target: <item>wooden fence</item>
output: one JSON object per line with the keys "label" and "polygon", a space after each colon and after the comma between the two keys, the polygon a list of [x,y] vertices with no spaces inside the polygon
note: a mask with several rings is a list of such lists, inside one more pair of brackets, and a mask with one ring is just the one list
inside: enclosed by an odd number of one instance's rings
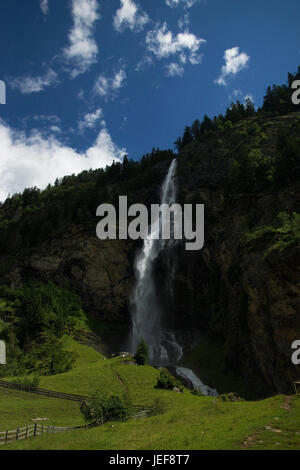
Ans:
{"label": "wooden fence", "polygon": [[[37,394],[49,397],[63,399],[80,402],[81,403],[92,399],[92,397],[79,395],[70,394],[62,392],[53,391],[45,389],[32,387],[33,386],[19,384],[0,380],[0,387]],[[139,411],[139,412],[143,411],[150,410],[151,406],[145,405],[129,404],[128,407],[133,410]]]}
{"label": "wooden fence", "polygon": [[32,387],[33,386],[19,384],[0,380],[0,387],[6,388],[23,391],[37,394],[49,397],[64,399],[74,401],[81,402],[81,403],[85,401],[90,399],[91,397],[84,396],[71,394],[60,392],[53,391],[45,389]]}
{"label": "wooden fence", "polygon": [[[42,424],[36,424],[2,432],[0,432],[0,446],[6,444],[12,443],[13,441],[17,441],[27,439],[33,437],[40,436],[46,434],[54,434],[84,429],[88,429],[99,426],[101,425],[92,423],[87,425],[74,427],[61,427],[49,426]],[[138,411],[131,406],[131,418],[137,419],[147,417],[149,414],[149,409],[141,408]]]}
{"label": "wooden fence", "polygon": [[[36,388],[28,385],[24,385],[0,380],[0,387],[37,394],[49,397],[63,399],[77,402],[82,403],[88,400],[92,399],[92,397],[72,394],[61,392],[53,391],[41,388]],[[141,411],[146,410],[152,407],[145,405],[138,405],[130,404],[128,407],[133,410]]]}
{"label": "wooden fence", "polygon": [[45,434],[52,434],[64,432],[90,428],[96,426],[92,424],[84,426],[72,427],[64,427],[46,426],[43,424],[32,424],[34,425],[27,426],[13,430],[8,430],[0,433],[0,445],[11,443],[12,441],[16,440],[16,441],[38,436]]}
{"label": "wooden fence", "polygon": [[[7,444],[15,440],[21,440],[50,433],[58,433],[95,427],[96,425],[92,423],[88,425],[75,427],[61,427],[49,426],[42,424],[36,424],[2,432],[0,432],[0,445]],[[47,390],[48,389],[37,388],[30,386],[0,380],[0,387],[37,394],[49,397],[69,400],[81,403],[91,399],[90,397]],[[146,405],[138,405],[130,404],[128,406],[131,418],[142,418],[149,415],[151,407]]]}

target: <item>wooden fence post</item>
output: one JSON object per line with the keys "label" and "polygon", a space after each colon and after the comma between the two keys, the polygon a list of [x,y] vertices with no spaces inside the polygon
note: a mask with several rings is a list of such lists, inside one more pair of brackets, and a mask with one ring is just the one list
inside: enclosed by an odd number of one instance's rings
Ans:
{"label": "wooden fence post", "polygon": [[34,438],[36,436],[37,432],[37,425],[35,422],[34,427]]}
{"label": "wooden fence post", "polygon": [[5,441],[7,444],[8,440],[8,430],[6,432]]}
{"label": "wooden fence post", "polygon": [[16,433],[16,440],[18,440],[19,436],[19,428],[17,428]]}

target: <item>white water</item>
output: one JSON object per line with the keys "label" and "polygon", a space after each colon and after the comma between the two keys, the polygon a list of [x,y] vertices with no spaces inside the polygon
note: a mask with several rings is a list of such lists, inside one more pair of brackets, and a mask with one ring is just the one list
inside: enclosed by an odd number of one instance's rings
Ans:
{"label": "white water", "polygon": [[195,373],[190,369],[182,367],[177,367],[176,369],[176,373],[183,378],[188,381],[191,382],[194,388],[200,390],[203,395],[217,396],[218,395],[217,390],[210,387],[204,384],[199,377],[197,377]]}
{"label": "white water", "polygon": [[[158,219],[151,225],[148,236],[144,241],[143,246],[137,255],[135,265],[136,284],[132,301],[132,308],[131,313],[133,325],[131,339],[131,350],[135,352],[139,342],[143,338],[149,347],[150,357],[150,362],[155,365],[166,365],[178,366],[183,356],[183,350],[176,340],[174,332],[167,331],[163,331],[161,327],[162,312],[158,298],[153,273],[154,266],[160,252],[167,248],[171,248],[177,242],[173,239],[169,240],[164,240],[156,234],[161,233],[162,227]],[[177,194],[175,176],[177,165],[175,158],[171,164],[161,190],[161,204],[167,204],[170,206],[176,203]],[[205,395],[210,394],[211,389],[207,386],[196,376],[192,370],[180,367],[177,367],[177,373],[192,383],[195,388],[199,388]],[[167,261],[169,274],[169,294],[172,295],[172,280],[174,276],[175,266],[172,258],[171,251],[167,250],[169,254]]]}
{"label": "white water", "polygon": [[[157,236],[160,230],[159,218],[151,225],[149,235],[144,241],[141,251],[138,253],[135,264],[136,285],[132,302],[132,320],[133,324],[131,349],[135,351],[139,341],[143,338],[149,346],[150,356],[151,362],[157,364],[165,364],[169,362],[168,352],[162,343],[163,335],[160,322],[161,313],[154,281],[153,276],[153,269],[155,261],[165,245],[166,241]],[[173,204],[176,199],[176,186],[174,180],[176,165],[176,160],[174,159],[171,164],[161,192],[161,203]]]}

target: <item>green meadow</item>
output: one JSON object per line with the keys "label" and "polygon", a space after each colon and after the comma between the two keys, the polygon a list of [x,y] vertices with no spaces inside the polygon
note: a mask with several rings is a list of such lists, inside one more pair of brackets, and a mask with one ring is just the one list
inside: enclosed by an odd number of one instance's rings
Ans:
{"label": "green meadow", "polygon": [[[288,397],[281,395],[255,402],[245,401],[224,401],[224,397],[201,397],[193,395],[187,388],[182,393],[155,389],[159,371],[149,366],[137,366],[120,358],[108,359],[89,347],[66,337],[66,348],[77,352],[78,356],[75,367],[67,373],[40,378],[40,386],[47,389],[91,396],[98,389],[105,395],[115,394],[126,397],[134,404],[152,405],[158,396],[164,404],[164,414],[144,418],[130,419],[126,422],[112,422],[90,429],[73,431],[54,435],[45,435],[1,446],[1,450],[23,449],[30,450],[106,450],[172,450],[247,449],[300,449],[300,399],[294,396]],[[0,431],[33,424],[37,418],[48,418],[44,425],[63,426],[79,426],[85,424],[78,403],[69,401],[0,388]],[[13,379],[8,376],[5,380]]]}

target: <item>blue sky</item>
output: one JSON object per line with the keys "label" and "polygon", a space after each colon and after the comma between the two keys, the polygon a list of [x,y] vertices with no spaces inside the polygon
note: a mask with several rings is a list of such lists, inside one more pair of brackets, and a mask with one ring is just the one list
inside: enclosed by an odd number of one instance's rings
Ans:
{"label": "blue sky", "polygon": [[256,105],[260,105],[267,86],[274,83],[280,84],[286,81],[288,71],[295,72],[300,62],[300,9],[299,0],[124,0],[0,0],[0,80],[5,81],[7,89],[6,105],[0,105],[0,199],[29,186],[43,187],[57,177],[108,164],[119,159],[126,153],[133,159],[138,159],[154,147],[172,148],[175,140],[195,118],[223,113],[231,101],[251,96]]}

